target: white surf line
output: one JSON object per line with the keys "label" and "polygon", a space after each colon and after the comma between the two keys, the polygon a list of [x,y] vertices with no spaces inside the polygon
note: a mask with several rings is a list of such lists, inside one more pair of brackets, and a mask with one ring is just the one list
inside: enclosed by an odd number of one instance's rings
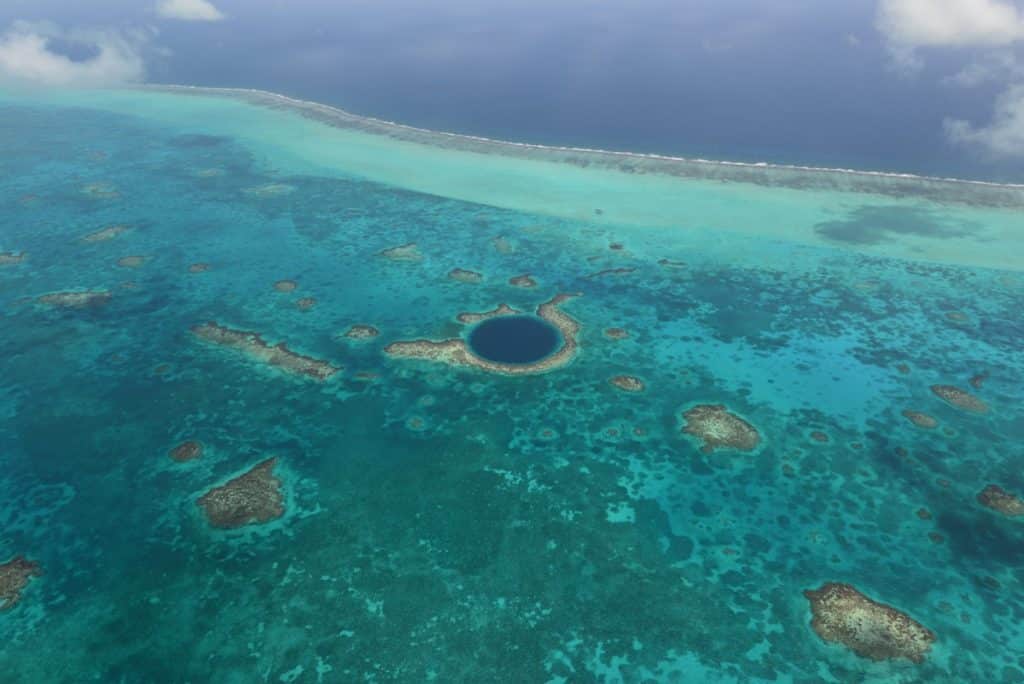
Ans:
{"label": "white surf line", "polygon": [[480,136],[421,128],[397,122],[352,113],[332,105],[294,98],[281,94],[258,89],[215,87],[173,84],[149,84],[130,88],[159,91],[187,90],[192,92],[231,95],[257,95],[281,101],[299,108],[319,108],[351,119],[422,134],[433,135],[484,143],[496,146],[508,146],[520,148],[571,153],[580,153],[701,165],[743,168],[758,170],[774,170],[862,176],[870,178],[885,178],[923,182],[960,184],[1010,190],[1024,190],[1024,183],[1019,184],[895,172],[863,170],[834,167],[820,167],[764,162],[747,162],[680,157],[666,155],[581,147],[545,145],[496,139]]}

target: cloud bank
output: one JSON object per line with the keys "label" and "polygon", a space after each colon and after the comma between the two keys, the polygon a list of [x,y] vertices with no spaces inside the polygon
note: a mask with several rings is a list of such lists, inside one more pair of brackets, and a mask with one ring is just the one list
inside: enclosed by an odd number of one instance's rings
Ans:
{"label": "cloud bank", "polygon": [[[98,30],[65,30],[48,23],[15,22],[0,39],[0,81],[43,86],[102,86],[142,81],[145,75],[145,65],[140,51],[146,38],[143,34]],[[50,45],[57,40],[78,44],[91,48],[93,54],[86,59],[76,60],[54,51]]]}
{"label": "cloud bank", "polygon": [[187,21],[219,21],[226,17],[212,4],[207,0],[161,0],[156,7],[159,17]]}
{"label": "cloud bank", "polygon": [[1014,3],[1007,0],[880,0],[876,25],[892,46],[906,48],[952,46],[1000,46],[1024,39],[1024,14]]}
{"label": "cloud bank", "polygon": [[1024,156],[1024,84],[1018,84],[1011,87],[997,99],[993,118],[989,126],[977,127],[963,120],[947,119],[945,125],[947,136],[954,143],[981,148],[991,156],[1001,158]]}
{"label": "cloud bank", "polygon": [[906,73],[913,73],[923,66],[921,49],[971,49],[976,56],[981,50],[981,58],[944,80],[948,83],[969,88],[992,82],[1006,81],[1006,89],[996,100],[991,122],[980,126],[960,119],[947,119],[944,124],[947,140],[954,144],[979,150],[992,158],[1024,157],[1024,73],[1014,52],[1019,42],[1024,42],[1024,7],[1019,0],[879,0],[876,26],[887,42],[895,66]]}

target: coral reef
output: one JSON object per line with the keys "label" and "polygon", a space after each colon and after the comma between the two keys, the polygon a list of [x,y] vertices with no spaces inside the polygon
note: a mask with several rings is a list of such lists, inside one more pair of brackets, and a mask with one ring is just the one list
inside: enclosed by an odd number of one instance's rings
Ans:
{"label": "coral reef", "polygon": [[379,330],[373,326],[362,324],[354,324],[344,333],[344,337],[351,339],[362,340],[374,338],[379,335]]}
{"label": "coral reef", "polygon": [[625,375],[618,375],[611,378],[609,381],[612,385],[624,391],[631,392],[639,392],[645,390],[645,385],[640,379],[633,376]]}
{"label": "coral reef", "polygon": [[123,225],[115,225],[106,227],[83,236],[81,239],[82,242],[93,243],[109,241],[130,230],[129,226]]}
{"label": "coral reef", "polygon": [[280,517],[284,514],[284,499],[281,487],[281,481],[272,474],[278,458],[272,457],[259,463],[243,474],[230,480],[225,484],[210,490],[197,500],[197,505],[202,508],[210,525],[217,528],[227,529],[236,528],[252,524],[262,524]]}
{"label": "coral reef", "polygon": [[317,300],[312,297],[303,297],[296,301],[296,306],[299,310],[303,311],[307,311],[313,308],[317,304]]}
{"label": "coral reef", "polygon": [[483,278],[483,275],[477,272],[460,268],[455,268],[448,273],[448,277],[453,280],[464,283],[476,284],[482,282]]}
{"label": "coral reef", "polygon": [[66,308],[79,309],[96,307],[107,303],[111,297],[111,292],[104,290],[96,291],[68,291],[49,293],[38,297],[37,301],[42,304],[58,308]]}
{"label": "coral reef", "polygon": [[110,199],[119,197],[120,193],[114,185],[108,182],[94,182],[84,185],[81,189],[82,194],[95,199]]}
{"label": "coral reef", "polygon": [[378,255],[393,261],[414,262],[418,262],[423,260],[423,256],[416,243],[409,243],[383,250]]}
{"label": "coral reef", "polygon": [[661,258],[657,263],[663,267],[672,268],[683,268],[687,266],[686,262],[672,260],[665,258]]}
{"label": "coral reef", "polygon": [[[463,339],[398,341],[387,346],[384,351],[391,357],[428,360],[455,366],[468,366],[503,375],[523,375],[543,373],[565,366],[574,358],[577,347],[577,337],[580,327],[578,322],[559,308],[565,301],[581,295],[577,294],[559,294],[538,307],[537,315],[556,327],[562,336],[562,346],[550,355],[534,363],[513,365],[489,361],[473,354]],[[474,323],[494,316],[515,313],[508,307],[502,304],[496,310],[480,314],[462,313],[457,319],[464,323]]]}
{"label": "coral reef", "polygon": [[5,563],[0,564],[0,610],[8,610],[21,601],[22,592],[29,583],[33,577],[41,576],[42,572],[38,563],[28,560],[19,554]]}
{"label": "coral reef", "polygon": [[849,584],[829,582],[816,590],[805,590],[804,595],[811,603],[812,619],[811,626],[823,640],[843,644],[859,656],[877,661],[905,658],[915,663],[922,663],[936,638],[934,633],[896,608],[874,601]]}
{"label": "coral reef", "polygon": [[243,192],[248,195],[262,198],[283,196],[290,194],[295,190],[294,186],[282,183],[270,183],[245,189]]}
{"label": "coral reef", "polygon": [[985,402],[979,398],[957,387],[948,385],[933,385],[930,389],[937,396],[949,404],[964,411],[975,413],[984,413],[988,412],[989,408]]}
{"label": "coral reef", "polygon": [[326,381],[341,370],[325,361],[291,351],[284,342],[272,346],[267,344],[258,333],[227,328],[212,321],[192,328],[192,333],[204,341],[237,351],[261,363],[295,374],[321,381]]}
{"label": "coral reef", "polygon": [[709,454],[719,447],[744,451],[751,451],[757,448],[761,440],[761,436],[755,427],[745,420],[727,410],[724,405],[697,405],[683,413],[685,424],[683,432],[699,439],[702,443],[701,451]]}
{"label": "coral reef", "polygon": [[194,274],[206,272],[210,270],[210,265],[206,263],[202,262],[191,264],[188,268],[188,272]]}
{"label": "coral reef", "polygon": [[609,328],[604,330],[604,336],[613,340],[620,340],[629,338],[630,334],[626,329],[617,327]]}
{"label": "coral reef", "polygon": [[980,504],[990,509],[1009,517],[1016,517],[1024,515],[1024,501],[1018,496],[1013,494],[994,484],[988,484],[976,497]]}
{"label": "coral reef", "polygon": [[509,254],[514,253],[516,248],[514,243],[504,236],[498,236],[493,239],[493,243],[497,251],[502,254]]}
{"label": "coral reef", "polygon": [[22,252],[0,252],[0,266],[18,264],[24,261],[26,254]]}
{"label": "coral reef", "polygon": [[171,459],[177,462],[185,462],[193,460],[201,456],[203,452],[203,446],[200,442],[193,440],[188,440],[174,447],[168,454]]}
{"label": "coral reef", "polygon": [[924,429],[933,429],[938,426],[938,421],[933,417],[925,413],[910,409],[906,409],[900,413],[903,416],[917,427]]}
{"label": "coral reef", "polygon": [[150,257],[138,255],[130,255],[118,259],[117,264],[120,266],[130,268],[138,268],[147,262]]}
{"label": "coral reef", "polygon": [[981,390],[986,380],[988,379],[989,373],[986,371],[974,375],[969,379],[969,383],[973,388],[977,390]]}
{"label": "coral reef", "polygon": [[474,324],[497,316],[510,315],[516,314],[521,312],[510,307],[503,303],[491,311],[475,313],[473,312],[463,312],[458,314],[456,318],[460,323],[467,324]]}
{"label": "coral reef", "polygon": [[536,280],[529,274],[521,274],[523,275],[516,276],[509,279],[509,284],[516,287],[525,288],[533,288],[537,286]]}
{"label": "coral reef", "polygon": [[594,279],[609,275],[625,275],[630,274],[636,271],[636,269],[631,267],[620,267],[618,268],[612,268],[606,269],[589,274],[583,277],[585,279]]}
{"label": "coral reef", "polygon": [[810,433],[809,437],[813,440],[820,443],[826,443],[830,441],[828,434],[824,432],[819,430],[815,430]]}
{"label": "coral reef", "polygon": [[274,282],[273,288],[277,291],[283,293],[290,293],[297,289],[298,285],[296,281],[285,279]]}

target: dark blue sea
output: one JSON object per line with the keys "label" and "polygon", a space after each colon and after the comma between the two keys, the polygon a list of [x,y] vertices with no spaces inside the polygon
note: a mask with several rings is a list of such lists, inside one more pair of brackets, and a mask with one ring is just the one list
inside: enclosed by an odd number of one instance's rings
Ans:
{"label": "dark blue sea", "polygon": [[160,24],[151,42],[150,81],[264,89],[422,127],[520,141],[721,159],[891,171],[1020,182],[1024,177],[1020,162],[985,159],[973,151],[949,145],[942,124],[947,117],[983,124],[991,119],[992,103],[1002,86],[996,82],[965,91],[945,79],[972,57],[969,49],[955,56],[930,55],[921,74],[900,75],[875,29],[875,3],[752,2],[694,3],[647,0],[627,3],[454,1],[423,3],[401,0],[372,3],[282,3],[224,0],[216,4],[230,20],[216,23],[156,22],[149,6],[113,0],[73,8],[61,0],[3,3],[0,20],[63,18],[67,24],[138,28]]}

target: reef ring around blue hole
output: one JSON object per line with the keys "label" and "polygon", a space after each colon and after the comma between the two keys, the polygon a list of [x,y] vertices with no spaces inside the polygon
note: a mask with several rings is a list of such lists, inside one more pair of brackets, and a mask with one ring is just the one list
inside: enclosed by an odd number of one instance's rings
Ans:
{"label": "reef ring around blue hole", "polygon": [[561,335],[556,328],[540,317],[529,315],[509,315],[490,318],[476,325],[469,334],[468,343],[469,350],[478,357],[493,362],[505,364],[529,364],[537,362],[549,356],[560,348],[563,342]]}

